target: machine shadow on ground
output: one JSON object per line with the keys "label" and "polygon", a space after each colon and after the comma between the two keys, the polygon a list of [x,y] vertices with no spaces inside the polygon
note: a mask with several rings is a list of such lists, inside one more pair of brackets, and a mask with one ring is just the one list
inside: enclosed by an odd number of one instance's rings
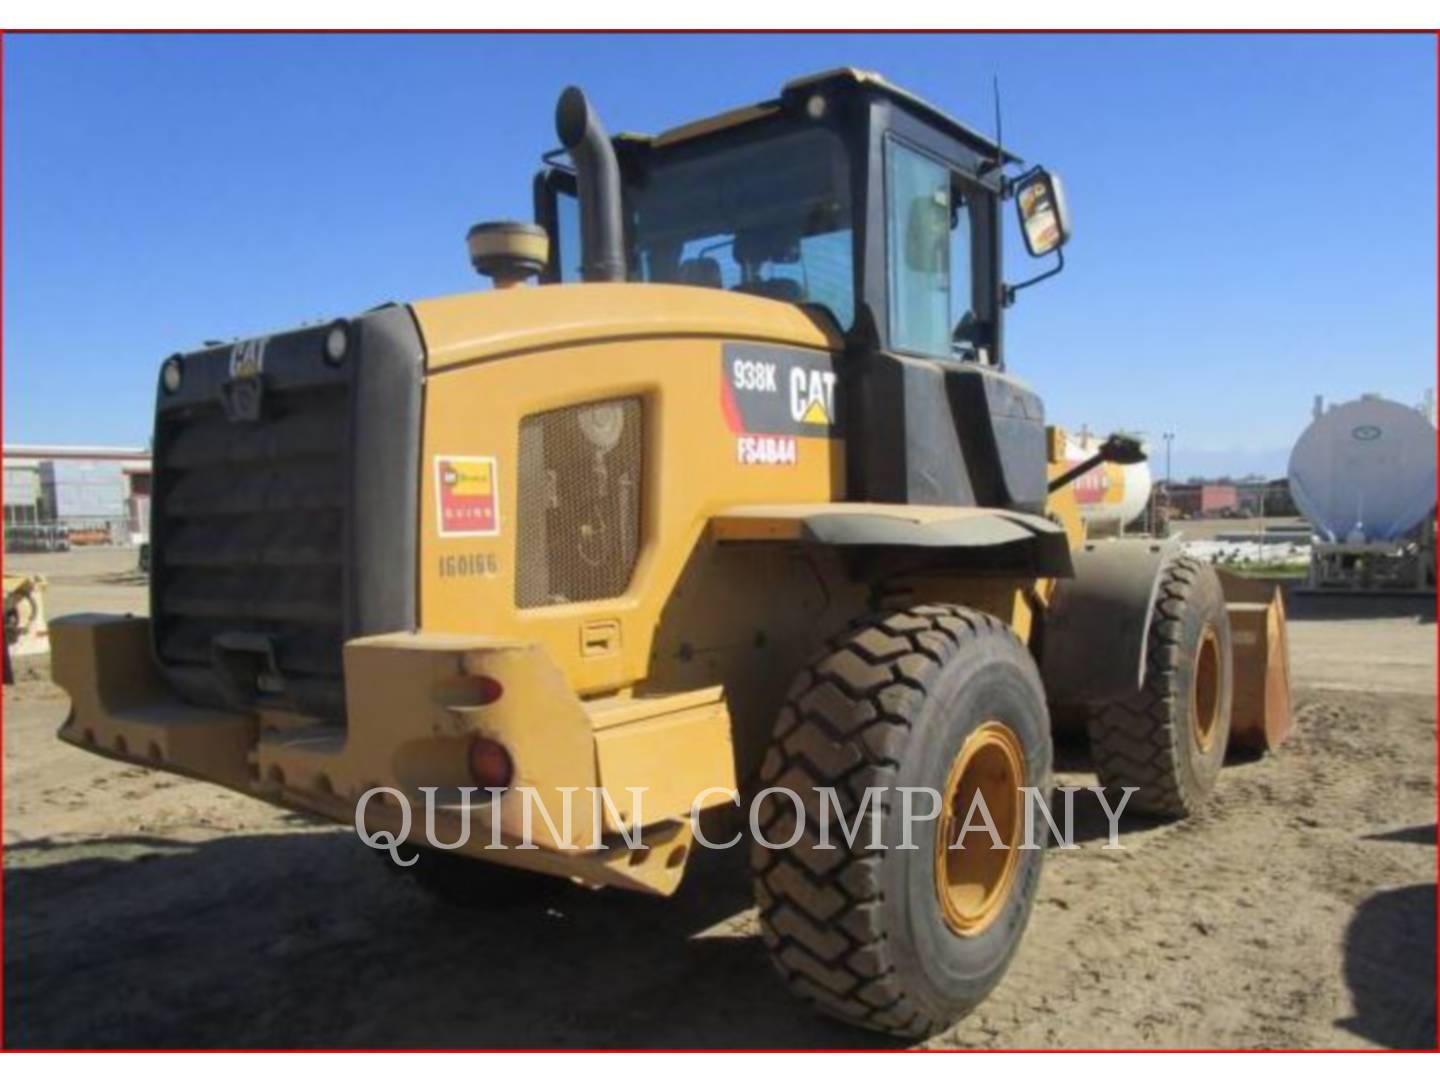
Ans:
{"label": "machine shadow on ground", "polygon": [[338,831],[224,837],[192,844],[143,836],[109,837],[67,844],[19,843],[6,850],[6,1044],[12,1047],[746,1047],[894,1047],[898,1044],[818,1018],[790,997],[771,970],[762,944],[751,927],[724,925],[751,905],[741,852],[703,853],[677,896],[666,901],[634,894],[566,889],[542,908],[463,911],[438,905],[384,866],[348,832]]}
{"label": "machine shadow on ground", "polygon": [[[1436,888],[1433,882],[1375,892],[1357,908],[1345,936],[1344,976],[1353,1000],[1355,1016],[1337,1021],[1337,1025],[1384,1047],[1404,1049],[1434,1049],[1436,1040]],[[1434,826],[1414,830],[1429,838],[1409,841],[1434,843]]]}

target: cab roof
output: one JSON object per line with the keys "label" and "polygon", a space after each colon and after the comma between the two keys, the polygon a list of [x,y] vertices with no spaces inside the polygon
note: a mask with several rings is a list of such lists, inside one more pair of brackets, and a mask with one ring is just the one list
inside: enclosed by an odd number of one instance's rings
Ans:
{"label": "cab roof", "polygon": [[728,111],[669,129],[651,138],[627,134],[625,138],[647,141],[656,147],[671,145],[765,117],[779,111],[786,98],[810,91],[854,92],[867,90],[884,96],[976,151],[992,158],[1002,151],[1007,163],[1020,164],[1022,159],[997,145],[992,139],[979,133],[923,99],[891,83],[878,73],[854,68],[838,68],[790,80],[783,86],[779,97]]}

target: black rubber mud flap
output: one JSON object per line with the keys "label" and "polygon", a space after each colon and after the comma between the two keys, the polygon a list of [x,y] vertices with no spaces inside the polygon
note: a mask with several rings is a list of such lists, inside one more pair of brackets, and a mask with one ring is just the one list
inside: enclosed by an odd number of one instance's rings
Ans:
{"label": "black rubber mud flap", "polygon": [[1056,707],[1097,707],[1138,692],[1142,684],[1146,662],[1146,645],[1157,590],[1166,566],[1182,553],[1178,541],[1146,538],[1091,541],[1073,555],[1074,577],[1058,580],[1044,619],[1040,663],[1048,700]]}

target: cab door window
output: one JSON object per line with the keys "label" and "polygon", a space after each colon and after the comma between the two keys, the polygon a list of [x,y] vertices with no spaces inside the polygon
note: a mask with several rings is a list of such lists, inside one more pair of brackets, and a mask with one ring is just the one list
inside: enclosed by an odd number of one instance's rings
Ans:
{"label": "cab door window", "polygon": [[886,141],[886,208],[890,346],[897,351],[961,360],[986,360],[991,335],[976,290],[977,234],[983,234],[984,197],[976,185],[944,164],[891,138]]}
{"label": "cab door window", "polygon": [[952,182],[950,172],[945,165],[892,139],[886,142],[887,256],[889,271],[890,344],[895,350],[944,357],[950,356]]}

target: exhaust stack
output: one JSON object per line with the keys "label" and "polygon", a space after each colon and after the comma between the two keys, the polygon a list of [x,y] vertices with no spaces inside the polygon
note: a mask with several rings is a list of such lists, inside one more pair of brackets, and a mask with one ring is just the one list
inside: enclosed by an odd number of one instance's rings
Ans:
{"label": "exhaust stack", "polygon": [[581,275],[584,281],[625,281],[626,271],[623,243],[619,166],[608,135],[582,91],[577,86],[565,88],[557,104],[555,121],[558,137],[574,163],[577,175],[582,250]]}

